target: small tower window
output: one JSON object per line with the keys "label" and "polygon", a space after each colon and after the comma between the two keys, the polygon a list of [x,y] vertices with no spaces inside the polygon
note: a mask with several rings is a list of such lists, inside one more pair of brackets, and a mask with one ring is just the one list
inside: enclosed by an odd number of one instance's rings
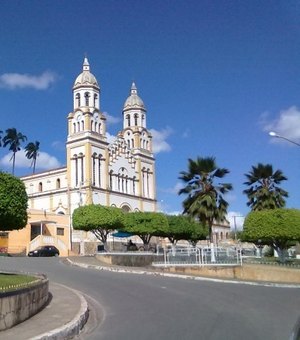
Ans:
{"label": "small tower window", "polygon": [[130,124],[130,116],[129,113],[126,117],[127,121],[127,125],[129,128]]}
{"label": "small tower window", "polygon": [[73,123],[73,133],[76,133],[76,123]]}
{"label": "small tower window", "polygon": [[135,126],[139,125],[138,124],[138,115],[136,114],[135,113],[134,118]]}
{"label": "small tower window", "polygon": [[86,92],[84,96],[85,96],[85,106],[89,106],[89,99],[90,95],[89,92]]}
{"label": "small tower window", "polygon": [[56,189],[60,189],[61,185],[59,177],[56,181]]}
{"label": "small tower window", "polygon": [[80,99],[80,95],[78,92],[76,95],[77,105],[77,107],[80,107],[81,104]]}
{"label": "small tower window", "polygon": [[94,94],[94,107],[96,107],[97,100],[98,98],[97,94]]}
{"label": "small tower window", "polygon": [[43,190],[43,186],[42,182],[40,182],[38,188],[39,188],[39,192],[42,192]]}

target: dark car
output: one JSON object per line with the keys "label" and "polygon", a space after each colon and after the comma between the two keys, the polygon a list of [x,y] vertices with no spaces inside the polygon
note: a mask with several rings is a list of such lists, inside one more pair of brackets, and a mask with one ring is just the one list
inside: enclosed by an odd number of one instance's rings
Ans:
{"label": "dark car", "polygon": [[54,246],[50,246],[46,245],[48,246],[41,246],[34,250],[29,252],[28,255],[28,256],[33,257],[44,257],[59,256],[59,250]]}

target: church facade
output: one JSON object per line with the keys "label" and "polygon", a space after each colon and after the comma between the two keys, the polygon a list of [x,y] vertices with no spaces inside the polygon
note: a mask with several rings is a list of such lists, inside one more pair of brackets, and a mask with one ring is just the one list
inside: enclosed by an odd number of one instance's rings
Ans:
{"label": "church facade", "polygon": [[[138,93],[136,85],[132,83],[129,95],[124,104],[122,113],[123,117],[123,126],[115,138],[113,142],[108,142],[106,134],[106,118],[101,109],[101,93],[99,84],[95,76],[91,73],[89,61],[85,58],[82,67],[82,71],[75,80],[73,87],[73,108],[67,117],[68,133],[66,143],[66,166],[64,167],[22,177],[29,199],[29,209],[36,211],[43,211],[44,217],[48,214],[69,216],[71,232],[71,214],[79,206],[92,203],[121,208],[125,211],[156,211],[155,161],[152,150],[152,137],[146,123],[146,108]],[[73,232],[73,240],[79,237],[79,233]]]}

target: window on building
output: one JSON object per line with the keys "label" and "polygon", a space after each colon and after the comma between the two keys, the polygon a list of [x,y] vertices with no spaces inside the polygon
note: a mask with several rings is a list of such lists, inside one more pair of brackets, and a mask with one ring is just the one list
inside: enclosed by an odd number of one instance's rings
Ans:
{"label": "window on building", "polygon": [[78,92],[76,95],[77,107],[80,107],[81,104],[80,99],[80,95]]}
{"label": "window on building", "polygon": [[135,126],[138,126],[138,115],[136,114],[135,113],[134,118]]}
{"label": "window on building", "polygon": [[94,107],[96,107],[97,99],[98,98],[97,94],[94,94]]}
{"label": "window on building", "polygon": [[128,128],[130,125],[130,115],[128,114],[126,115],[127,123]]}
{"label": "window on building", "polygon": [[60,189],[61,185],[61,183],[59,177],[56,181],[56,189]]}
{"label": "window on building", "polygon": [[64,228],[57,227],[57,235],[62,236],[64,236]]}
{"label": "window on building", "polygon": [[87,92],[84,94],[85,98],[85,106],[89,106],[89,99],[90,95],[89,92]]}
{"label": "window on building", "polygon": [[38,186],[39,192],[42,192],[43,190],[43,185],[41,181]]}

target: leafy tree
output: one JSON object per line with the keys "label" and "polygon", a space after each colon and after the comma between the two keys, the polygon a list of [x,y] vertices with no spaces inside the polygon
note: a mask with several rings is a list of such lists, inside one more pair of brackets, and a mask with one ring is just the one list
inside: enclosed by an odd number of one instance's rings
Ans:
{"label": "leafy tree", "polygon": [[88,205],[82,206],[74,210],[73,215],[73,225],[74,229],[79,230],[89,231],[95,234],[96,237],[106,245],[107,241],[108,234],[113,231],[117,229],[123,228],[124,224],[124,215],[121,209],[99,205],[90,204]]}
{"label": "leafy tree", "polygon": [[13,152],[13,154],[11,158],[13,161],[12,175],[13,173],[14,175],[15,164],[15,160],[16,152],[20,151],[21,147],[20,149],[21,142],[23,142],[27,140],[27,137],[21,133],[19,132],[14,128],[10,128],[6,130],[6,134],[3,138],[2,140],[3,142],[3,147],[5,147],[9,145],[9,150]]}
{"label": "leafy tree", "polygon": [[232,185],[229,183],[215,183],[216,180],[222,178],[229,173],[229,170],[225,168],[218,168],[214,157],[208,157],[204,158],[198,157],[196,160],[188,159],[188,171],[182,171],[179,178],[187,185],[179,191],[179,195],[184,194],[188,196],[183,202],[184,214],[197,218],[200,222],[202,224],[208,227],[210,240],[213,242],[212,227],[214,222],[222,222],[226,221],[228,202],[224,199],[223,195],[232,190]]}
{"label": "leafy tree", "polygon": [[36,141],[35,143],[31,142],[29,143],[25,146],[26,156],[28,159],[32,159],[32,161],[31,165],[33,168],[33,173],[35,173],[36,161],[39,154],[39,152],[38,154],[40,142]]}
{"label": "leafy tree", "polygon": [[132,212],[125,214],[125,231],[139,236],[142,240],[146,248],[148,247],[150,240],[152,236],[160,234],[163,230],[167,228],[168,224],[167,218],[163,213],[151,212]]}
{"label": "leafy tree", "polygon": [[271,209],[281,208],[285,206],[285,202],[284,198],[288,197],[288,193],[282,189],[278,185],[283,181],[288,179],[283,175],[282,170],[276,170],[274,173],[272,165],[259,163],[257,166],[252,166],[252,169],[249,173],[245,174],[247,181],[243,183],[250,187],[242,192],[247,195],[248,199],[247,205],[254,211],[258,210]]}
{"label": "leafy tree", "polygon": [[27,223],[27,209],[28,199],[24,183],[19,179],[11,175],[6,173],[0,172],[0,230],[4,231],[21,229],[25,227]]}
{"label": "leafy tree", "polygon": [[208,234],[208,229],[195,220],[183,215],[167,215],[168,223],[168,228],[162,231],[158,236],[167,237],[172,244],[176,244],[180,240],[186,240],[192,243],[192,244],[196,244],[200,239],[205,239]]}
{"label": "leafy tree", "polygon": [[294,209],[288,209],[283,208],[279,209],[273,209],[257,211],[253,211],[248,214],[244,222],[244,228],[242,238],[244,241],[257,242],[271,246],[275,250],[277,251],[281,261],[284,261],[285,250],[289,248],[291,241],[300,241],[300,210]]}

